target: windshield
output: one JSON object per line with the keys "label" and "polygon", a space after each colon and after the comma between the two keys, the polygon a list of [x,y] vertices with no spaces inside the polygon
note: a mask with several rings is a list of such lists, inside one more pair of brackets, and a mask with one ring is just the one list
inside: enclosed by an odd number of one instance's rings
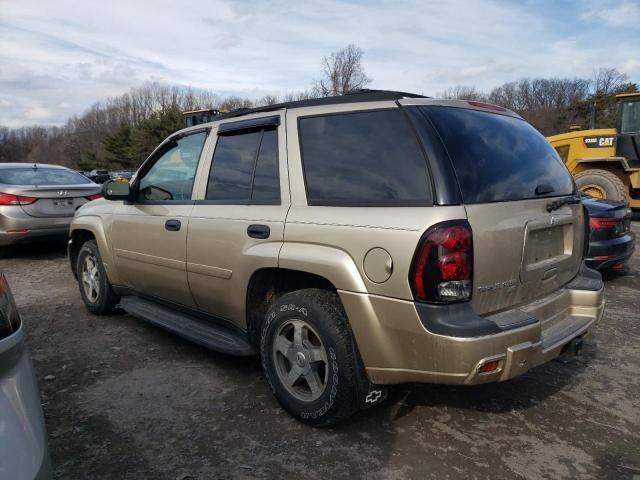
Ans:
{"label": "windshield", "polygon": [[39,168],[8,168],[0,169],[0,183],[10,185],[65,185],[88,184],[92,183],[89,179],[78,173],[71,170],[56,168],[37,167]]}
{"label": "windshield", "polygon": [[482,203],[500,201],[514,201],[535,198],[569,195],[574,192],[573,180],[553,147],[536,129],[522,119],[503,115],[469,109],[434,106],[421,108],[433,123],[450,156],[465,203]]}
{"label": "windshield", "polygon": [[635,100],[622,101],[621,104],[622,111],[621,112],[621,124],[619,133],[636,133],[640,132],[640,99],[633,99]]}

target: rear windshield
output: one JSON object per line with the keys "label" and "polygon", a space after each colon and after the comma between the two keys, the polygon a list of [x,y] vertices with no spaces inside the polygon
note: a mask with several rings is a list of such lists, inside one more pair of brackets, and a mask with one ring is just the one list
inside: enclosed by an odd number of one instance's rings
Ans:
{"label": "rear windshield", "polygon": [[574,186],[571,176],[555,150],[545,138],[527,122],[517,118],[469,109],[433,106],[420,108],[431,120],[442,139],[450,156],[465,203],[482,203],[500,201],[512,201],[543,197],[567,195],[574,193]]}
{"label": "rear windshield", "polygon": [[54,168],[39,167],[37,168],[10,168],[0,169],[0,183],[10,185],[64,185],[87,184],[92,183],[89,179],[74,171]]}

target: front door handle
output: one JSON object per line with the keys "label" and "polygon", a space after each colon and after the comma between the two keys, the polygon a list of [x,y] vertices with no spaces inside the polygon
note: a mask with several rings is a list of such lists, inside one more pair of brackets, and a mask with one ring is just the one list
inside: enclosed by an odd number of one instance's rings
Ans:
{"label": "front door handle", "polygon": [[181,222],[178,220],[174,219],[170,219],[165,222],[165,229],[169,231],[179,231],[181,227]]}
{"label": "front door handle", "polygon": [[270,227],[266,225],[252,224],[247,229],[247,233],[249,237],[259,239],[265,239],[269,238],[270,234]]}

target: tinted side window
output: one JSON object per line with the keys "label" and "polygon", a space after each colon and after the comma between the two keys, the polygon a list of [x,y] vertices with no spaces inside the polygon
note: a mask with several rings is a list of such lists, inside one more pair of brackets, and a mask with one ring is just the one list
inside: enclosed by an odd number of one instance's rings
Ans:
{"label": "tinted side window", "polygon": [[206,132],[199,132],[181,138],[172,142],[140,180],[137,196],[137,201],[170,201],[191,200],[192,192],[195,175],[200,156],[207,134]]}
{"label": "tinted side window", "polygon": [[308,201],[312,205],[422,205],[429,204],[431,197],[427,178],[426,163],[416,138],[402,112],[398,109],[379,111],[371,111],[302,118],[299,122],[300,139]]}
{"label": "tinted side window", "polygon": [[264,131],[256,166],[253,182],[252,196],[251,199],[252,203],[280,203],[280,189],[278,165],[277,133],[275,129]]}
{"label": "tinted side window", "polygon": [[[539,197],[567,195],[573,193],[574,188],[572,178],[553,147],[538,131],[525,121],[513,117],[469,109],[432,106],[419,108],[430,118],[443,141],[451,159],[465,203],[477,203],[520,200]],[[537,186],[543,186],[545,191],[551,189],[547,194],[535,195]]]}
{"label": "tinted side window", "polygon": [[280,200],[280,189],[278,168],[277,132],[274,128],[222,135],[219,136],[215,151],[207,189],[206,199],[223,201],[232,204],[244,203],[261,204],[278,204]]}
{"label": "tinted side window", "polygon": [[250,197],[251,180],[257,152],[262,135],[262,131],[252,131],[254,132],[219,136],[217,142],[208,184],[206,200],[226,200],[234,202],[246,202]]}

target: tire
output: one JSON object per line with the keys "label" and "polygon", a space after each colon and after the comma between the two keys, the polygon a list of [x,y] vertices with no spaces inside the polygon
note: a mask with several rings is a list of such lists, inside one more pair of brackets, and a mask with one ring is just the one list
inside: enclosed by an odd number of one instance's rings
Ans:
{"label": "tire", "polygon": [[88,311],[96,315],[106,315],[116,312],[116,306],[120,299],[114,292],[106,274],[96,242],[92,239],[84,243],[80,249],[76,263],[76,269],[80,294]]}
{"label": "tire", "polygon": [[[261,331],[260,351],[263,368],[272,391],[284,409],[300,421],[315,426],[329,426],[347,418],[364,406],[369,386],[369,381],[356,348],[341,302],[335,293],[318,289],[305,289],[285,294],[274,302],[268,310]],[[289,387],[285,381],[288,376],[297,378]],[[296,342],[297,328],[301,331],[302,342]],[[311,386],[316,383],[315,393]],[[321,349],[326,353],[322,358]]]}
{"label": "tire", "polygon": [[579,190],[585,193],[593,192],[592,196],[625,202],[629,203],[629,196],[624,184],[618,176],[608,171],[600,169],[592,169],[581,172],[574,177]]}

